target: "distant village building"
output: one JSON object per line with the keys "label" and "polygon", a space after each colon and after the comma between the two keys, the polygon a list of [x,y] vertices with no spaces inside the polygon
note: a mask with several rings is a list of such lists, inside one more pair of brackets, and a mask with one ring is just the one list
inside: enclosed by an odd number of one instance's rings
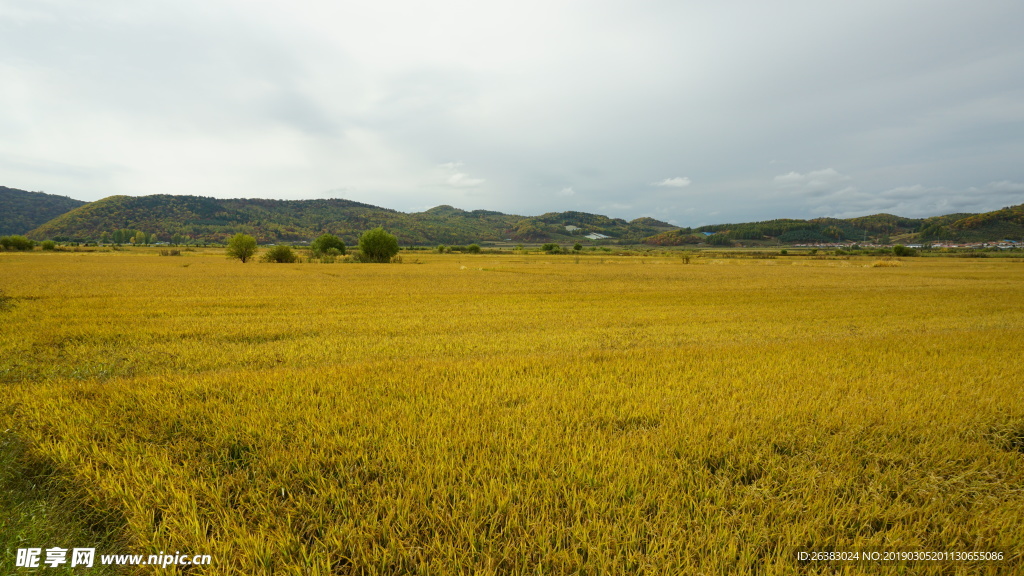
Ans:
{"label": "distant village building", "polygon": [[585,236],[585,237],[591,240],[598,240],[610,238],[609,236],[598,233],[592,233]]}
{"label": "distant village building", "polygon": [[564,227],[566,231],[571,232],[569,233],[574,232],[582,229],[578,227],[573,225],[565,225]]}

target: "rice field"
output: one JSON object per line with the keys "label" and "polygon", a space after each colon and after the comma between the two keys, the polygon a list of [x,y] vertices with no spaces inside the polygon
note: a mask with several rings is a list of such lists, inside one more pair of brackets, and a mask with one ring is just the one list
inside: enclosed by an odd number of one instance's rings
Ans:
{"label": "rice field", "polygon": [[[122,569],[122,573],[207,575],[452,574],[1020,574],[1024,563],[1024,262],[1010,259],[905,259],[899,266],[877,265],[876,259],[734,259],[625,256],[467,255],[403,254],[403,264],[241,264],[212,249],[167,258],[143,250],[106,253],[0,253],[0,432],[12,471],[42,484],[76,529],[106,540],[104,553],[151,554],[174,551],[212,555],[210,566]],[[1002,561],[896,561],[800,562],[798,551],[999,551]],[[93,546],[89,541],[63,541],[60,525],[50,539],[20,546]],[[23,575],[10,548],[0,560],[0,572]]]}

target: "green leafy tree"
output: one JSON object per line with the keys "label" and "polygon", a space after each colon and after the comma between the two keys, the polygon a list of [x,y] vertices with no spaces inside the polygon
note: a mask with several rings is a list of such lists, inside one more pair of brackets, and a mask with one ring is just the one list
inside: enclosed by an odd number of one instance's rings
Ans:
{"label": "green leafy tree", "polygon": [[399,245],[396,237],[383,229],[383,227],[379,227],[366,232],[359,238],[359,247],[361,255],[364,261],[378,263],[388,263],[399,251]]}
{"label": "green leafy tree", "polygon": [[542,245],[541,249],[546,252],[551,254],[561,252],[561,247],[556,243],[546,243]]}
{"label": "green leafy tree", "polygon": [[111,238],[113,243],[119,245],[125,242],[124,236],[122,230],[119,229],[114,231]]}
{"label": "green leafy tree", "polygon": [[581,251],[583,248],[582,244],[578,242],[576,242],[573,247],[573,250],[577,252]]}
{"label": "green leafy tree", "polygon": [[145,233],[141,231],[137,231],[133,237],[133,241],[136,246],[146,244],[147,236]]}
{"label": "green leafy tree", "polygon": [[55,250],[56,246],[55,242],[51,240],[46,240],[41,243],[41,249],[45,251],[51,251]]}
{"label": "green leafy tree", "polygon": [[108,231],[103,231],[100,236],[100,243],[103,244],[109,244],[111,241],[111,235]]}
{"label": "green leafy tree", "polygon": [[314,255],[319,256],[326,254],[328,250],[335,249],[341,255],[346,254],[346,244],[339,238],[331,234],[323,234],[314,240],[311,246]]}
{"label": "green leafy tree", "polygon": [[237,258],[243,263],[247,262],[256,252],[257,243],[254,237],[241,233],[237,233],[229,240],[226,251],[227,258]]}
{"label": "green leafy tree", "polygon": [[469,253],[474,254],[479,254],[481,251],[481,247],[478,245],[474,243],[466,247],[466,251]]}

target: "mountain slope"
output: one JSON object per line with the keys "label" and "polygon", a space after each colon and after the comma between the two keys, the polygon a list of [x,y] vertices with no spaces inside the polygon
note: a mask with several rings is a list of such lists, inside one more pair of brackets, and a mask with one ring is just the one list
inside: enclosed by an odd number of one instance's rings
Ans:
{"label": "mountain slope", "polygon": [[83,206],[60,216],[29,232],[31,238],[78,239],[97,239],[104,233],[120,229],[142,230],[156,235],[161,240],[167,240],[177,234],[199,240],[218,242],[238,232],[254,235],[262,242],[309,240],[313,236],[326,231],[346,235],[381,225],[391,227],[406,215],[395,211],[341,199],[292,201],[253,199],[220,199],[192,196],[153,195],[140,197],[112,196]]}
{"label": "mountain slope", "polygon": [[945,234],[939,233],[967,240],[990,240],[1012,239],[1024,242],[1024,204],[1021,204],[986,213],[966,216],[949,224]]}
{"label": "mountain slope", "polygon": [[439,206],[423,212],[409,214],[344,199],[299,200],[221,199],[191,196],[154,195],[142,197],[112,196],[83,206],[59,216],[31,231],[28,236],[37,239],[94,240],[120,229],[141,230],[166,242],[176,235],[202,241],[221,242],[238,232],[254,235],[260,243],[308,241],[325,232],[336,234],[352,245],[366,229],[382,226],[398,236],[400,243],[407,245],[460,244],[508,240],[574,242],[589,233],[597,232],[614,239],[634,242],[673,227],[649,218],[630,221],[581,212],[548,213],[534,218],[483,210],[466,211],[449,206]]}
{"label": "mountain slope", "polygon": [[[919,219],[882,214],[851,218],[782,219],[681,228],[647,217],[631,221],[578,211],[554,212],[529,217],[484,210],[468,211],[445,205],[412,214],[343,199],[294,200],[222,199],[193,196],[156,195],[140,197],[114,196],[86,204],[66,198],[2,188],[0,198],[19,198],[24,207],[47,201],[59,215],[27,233],[32,239],[96,240],[119,229],[141,230],[166,242],[176,236],[209,242],[221,242],[237,232],[248,233],[262,243],[308,241],[325,232],[341,236],[347,243],[354,244],[362,232],[381,225],[396,235],[402,245],[464,244],[501,241],[574,243],[598,233],[610,242],[661,245],[695,244],[704,241],[706,233],[733,241],[768,241],[788,243],[850,241],[887,241],[888,237],[925,241],[948,240],[972,241],[1024,238],[1024,204],[982,214],[955,214]],[[58,207],[76,202],[77,206],[65,212]],[[13,228],[11,233],[25,232],[24,228]],[[27,209],[10,212],[24,216]]]}
{"label": "mountain slope", "polygon": [[808,220],[786,219],[744,223],[708,225],[693,229],[685,228],[669,231],[644,239],[645,243],[655,245],[679,245],[700,243],[702,233],[722,234],[732,241],[758,241],[765,240],[796,243],[809,242],[828,242],[885,241],[889,237],[901,236],[917,241],[993,241],[1005,239],[1024,240],[1024,204],[981,214],[959,213],[920,219],[906,218],[885,213],[847,219],[821,218]]}
{"label": "mountain slope", "polygon": [[38,192],[32,192],[0,186],[0,235],[23,235],[58,216],[86,204],[84,202],[66,197]]}

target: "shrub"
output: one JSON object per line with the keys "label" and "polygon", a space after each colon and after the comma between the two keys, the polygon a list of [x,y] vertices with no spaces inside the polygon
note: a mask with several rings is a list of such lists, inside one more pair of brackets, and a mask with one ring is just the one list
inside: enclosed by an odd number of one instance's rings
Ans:
{"label": "shrub", "polygon": [[251,236],[242,233],[238,233],[229,240],[226,252],[227,257],[232,258],[237,258],[243,263],[247,262],[256,252],[256,240]]}
{"label": "shrub", "polygon": [[323,234],[313,241],[311,248],[315,256],[320,256],[326,254],[331,250],[335,251],[332,255],[344,255],[346,251],[346,246],[340,238],[331,234]]}
{"label": "shrub", "polygon": [[17,250],[21,251],[32,250],[35,245],[35,242],[23,236],[17,235],[8,236],[0,237],[0,246],[4,249]]}
{"label": "shrub", "polygon": [[173,249],[171,250],[160,250],[158,253],[159,256],[180,256],[182,251]]}
{"label": "shrub", "polygon": [[478,245],[474,243],[466,247],[466,251],[469,253],[474,254],[479,254],[481,251],[481,247]]}
{"label": "shrub", "polygon": [[902,245],[895,245],[892,249],[892,253],[896,256],[907,257],[916,256],[917,252],[912,249]]}
{"label": "shrub", "polygon": [[561,251],[561,247],[556,243],[547,243],[542,245],[541,249],[546,252],[550,254],[557,253]]}
{"label": "shrub", "polygon": [[42,250],[47,251],[52,251],[56,249],[56,243],[51,240],[44,240],[40,245]]}
{"label": "shrub", "polygon": [[288,246],[280,245],[270,248],[262,257],[262,261],[270,263],[294,263],[297,261],[297,257],[293,250]]}
{"label": "shrub", "polygon": [[359,238],[359,247],[362,261],[376,263],[388,263],[399,251],[399,247],[397,239],[395,236],[385,231],[381,226],[372,230],[366,232]]}

